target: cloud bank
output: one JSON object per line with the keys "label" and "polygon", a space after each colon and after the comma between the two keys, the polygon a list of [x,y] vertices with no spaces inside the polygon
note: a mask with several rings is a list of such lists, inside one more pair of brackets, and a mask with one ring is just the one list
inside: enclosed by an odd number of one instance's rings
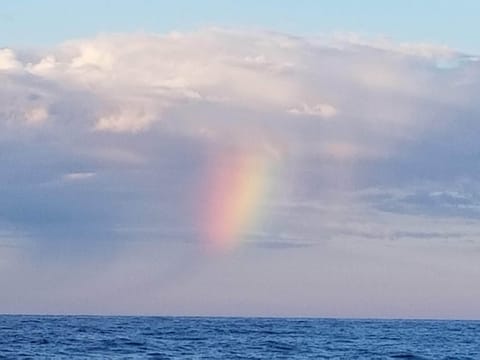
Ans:
{"label": "cloud bank", "polygon": [[[98,311],[120,293],[137,286],[145,301],[122,303],[115,309],[123,313],[142,303],[149,312],[212,312],[214,307],[228,313],[228,298],[211,299],[214,305],[181,303],[193,294],[208,294],[212,288],[204,284],[218,276],[207,269],[198,281],[185,284],[186,290],[174,288],[158,309],[155,301],[145,306],[154,279],[176,277],[164,267],[182,265],[202,251],[202,213],[210,200],[206,195],[220,192],[206,181],[222,162],[229,173],[239,168],[248,170],[229,181],[247,183],[249,188],[224,190],[226,199],[231,191],[253,199],[244,212],[226,207],[243,241],[244,261],[261,271],[265,265],[255,265],[255,257],[277,269],[284,260],[282,253],[292,253],[299,263],[296,275],[266,272],[259,283],[247,285],[236,260],[214,267],[231,266],[231,277],[252,293],[260,291],[259,297],[237,294],[244,313],[262,312],[263,284],[283,276],[287,284],[304,275],[313,284],[314,261],[311,251],[336,257],[354,272],[348,253],[358,254],[364,276],[375,278],[377,269],[367,256],[389,259],[392,245],[399,253],[426,252],[425,261],[448,264],[452,245],[458,248],[454,256],[465,268],[457,274],[469,279],[478,272],[468,254],[479,251],[476,220],[480,214],[478,153],[480,66],[474,55],[431,44],[400,44],[384,38],[365,39],[353,34],[329,36],[301,37],[269,32],[253,32],[219,29],[207,29],[189,33],[151,34],[104,34],[94,38],[73,40],[51,49],[31,50],[8,48],[0,49],[0,193],[0,281],[8,295],[2,303],[6,309],[29,311],[28,300],[18,305],[19,293],[27,299],[32,290],[19,284],[28,283],[35,269],[43,269],[37,279],[44,289],[50,289],[49,276],[59,277],[66,290],[57,295],[57,303],[40,290],[38,311],[49,311],[63,303],[65,311]],[[84,308],[74,302],[69,282],[75,281],[86,294],[102,288],[99,302]],[[356,311],[347,304],[336,310],[334,297],[323,302],[327,313],[369,314],[368,305]],[[378,300],[383,313],[426,314],[427,308],[382,307],[389,299]],[[400,292],[410,289],[399,274],[402,265],[398,258],[390,270]],[[90,287],[85,263],[106,274]],[[343,288],[320,275],[321,288],[345,295]],[[308,291],[305,313],[314,314],[319,294]],[[241,225],[253,208],[256,213],[254,226]],[[478,295],[459,288],[466,298],[457,301],[469,309],[468,296]],[[279,305],[278,312],[290,313],[299,305],[292,300],[291,307]],[[433,279],[427,276],[413,284],[414,289]],[[448,281],[458,279],[439,264]],[[450,311],[445,304],[438,303],[437,313]],[[438,292],[439,284],[427,288],[432,296]],[[72,274],[53,275],[68,267]],[[260,202],[260,181],[266,189]],[[413,261],[412,270],[424,267]],[[19,274],[14,282],[7,274]],[[180,255],[166,258],[163,252]]]}

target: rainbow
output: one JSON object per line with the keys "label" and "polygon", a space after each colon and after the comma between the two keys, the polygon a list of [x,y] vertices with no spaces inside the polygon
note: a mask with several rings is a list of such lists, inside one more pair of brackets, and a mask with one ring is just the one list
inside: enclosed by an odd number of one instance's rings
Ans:
{"label": "rainbow", "polygon": [[205,195],[201,202],[199,218],[203,244],[210,250],[219,251],[227,251],[236,247],[255,226],[260,223],[264,214],[262,210],[266,197],[271,189],[272,171],[274,167],[274,162],[270,157],[257,153],[237,151],[215,156],[208,165],[203,185]]}

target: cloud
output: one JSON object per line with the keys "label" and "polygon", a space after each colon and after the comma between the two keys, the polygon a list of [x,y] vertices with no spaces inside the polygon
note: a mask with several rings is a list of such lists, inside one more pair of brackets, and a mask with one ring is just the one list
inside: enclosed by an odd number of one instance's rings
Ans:
{"label": "cloud", "polygon": [[125,109],[99,117],[95,126],[95,130],[108,130],[118,132],[130,131],[135,132],[142,130],[148,126],[153,120],[153,115],[144,109],[132,109],[132,105],[127,105]]}
{"label": "cloud", "polygon": [[[343,295],[342,284],[332,284],[328,275],[321,275],[322,287],[316,281],[319,265],[326,273],[349,268],[361,285],[381,271],[368,259],[380,257],[397,276],[404,268],[423,270],[429,265],[416,263],[415,250],[421,252],[445,274],[450,274],[449,251],[458,246],[453,257],[462,265],[462,274],[474,274],[470,254],[478,249],[478,153],[480,66],[474,55],[431,44],[399,44],[390,40],[332,36],[303,37],[267,32],[208,29],[191,32],[163,34],[110,34],[75,40],[41,51],[4,49],[0,51],[0,230],[9,228],[8,248],[0,245],[0,263],[8,269],[4,273],[18,274],[18,285],[1,276],[13,294],[33,295],[27,287],[19,288],[30,279],[39,279],[46,292],[35,297],[37,305],[47,303],[52,276],[76,294],[69,283],[81,284],[79,293],[89,288],[91,275],[107,269],[107,274],[96,282],[105,305],[135,288],[146,298],[157,278],[170,277],[162,264],[170,262],[169,253],[202,257],[198,215],[205,210],[205,188],[205,180],[220,157],[227,162],[235,156],[261,160],[262,167],[232,169],[239,173],[252,171],[267,189],[255,212],[255,225],[242,233],[246,246],[230,257],[211,260],[218,275],[206,268],[185,281],[188,297],[218,293],[222,284],[247,302],[247,295],[227,286],[224,268],[245,288],[262,293],[272,282],[281,287],[280,280],[271,277],[270,263],[294,287],[304,278],[310,289],[332,289]],[[181,287],[166,295],[165,306],[174,309],[179,299],[187,298]],[[245,267],[262,275],[255,284],[241,282]],[[298,273],[288,274],[284,264],[291,263],[290,255],[298,261]],[[72,295],[55,289],[58,299],[72,302]],[[357,285],[345,271],[344,288]],[[356,256],[361,257],[364,274],[355,270]],[[251,268],[235,263],[242,255]],[[5,301],[12,305],[19,296],[10,295]],[[311,291],[311,304],[317,304],[318,296]],[[394,250],[406,256],[395,259]],[[159,289],[155,302],[165,295]],[[235,195],[236,188],[224,193]]]}
{"label": "cloud", "polygon": [[[41,136],[46,140],[34,144],[53,156],[51,160],[62,175],[75,171],[57,163],[57,157],[66,163],[71,157],[86,168],[119,167],[119,160],[141,168],[158,163],[162,154],[155,151],[158,141],[167,141],[160,151],[176,158],[171,151],[175,147],[192,148],[201,153],[210,147],[256,148],[260,152],[273,152],[290,157],[307,168],[320,158],[322,163],[316,167],[333,166],[327,162],[349,159],[368,160],[361,169],[389,166],[411,174],[406,168],[422,157],[424,170],[435,166],[427,154],[437,150],[447,152],[447,136],[454,130],[460,137],[479,110],[474,98],[478,86],[475,75],[480,71],[474,57],[445,47],[428,44],[399,44],[384,38],[369,39],[352,34],[304,38],[269,32],[251,32],[216,29],[206,29],[201,31],[159,35],[146,33],[103,35],[88,39],[73,40],[41,53],[23,52],[20,58],[12,49],[3,49],[0,57],[2,66],[1,115],[4,139],[17,139],[32,148],[31,136]],[[439,68],[436,63],[449,60],[459,64],[453,68]],[[468,150],[458,142],[455,151],[474,151],[473,138]],[[315,121],[314,116],[330,121]],[[388,169],[383,175],[394,174]]]}
{"label": "cloud", "polygon": [[0,71],[13,71],[21,69],[22,65],[16,58],[14,51],[10,49],[6,48],[2,49],[0,49]]}
{"label": "cloud", "polygon": [[327,118],[335,116],[337,113],[337,109],[331,105],[327,104],[318,104],[311,106],[303,103],[301,107],[292,108],[287,111],[290,113],[296,115],[307,115],[323,117]]}
{"label": "cloud", "polygon": [[37,107],[26,111],[25,116],[27,123],[34,125],[38,125],[44,122],[48,117],[48,110],[42,107]]}
{"label": "cloud", "polygon": [[[474,160],[465,154],[475,153],[476,141],[454,142],[447,140],[464,138],[479,110],[475,98],[479,69],[474,57],[445,47],[427,44],[399,44],[384,38],[369,39],[352,34],[304,38],[269,32],[251,32],[205,28],[201,31],[159,35],[146,33],[102,35],[93,38],[73,40],[41,53],[23,52],[21,58],[12,49],[3,49],[0,57],[2,66],[1,119],[3,146],[15,151],[14,143],[25,150],[12,156],[12,178],[21,183],[8,186],[20,194],[22,181],[40,189],[60,178],[67,182],[89,179],[84,188],[70,189],[72,197],[81,196],[91,200],[80,206],[96,206],[96,197],[113,187],[111,202],[123,203],[128,196],[137,199],[129,206],[147,214],[151,210],[181,215],[189,206],[188,192],[171,191],[183,182],[192,193],[205,163],[211,162],[212,154],[234,148],[276,160],[291,175],[281,183],[291,183],[291,196],[322,197],[324,192],[348,191],[352,188],[397,187],[401,181],[443,181],[440,167],[445,165],[452,176],[474,177],[467,169]],[[130,217],[130,207],[119,207],[111,211],[107,227]],[[452,158],[443,163],[436,163],[431,156],[435,151]],[[438,68],[438,61],[456,62],[456,67]],[[148,199],[156,196],[163,197],[165,203],[152,205]],[[453,160],[453,152],[461,156],[464,166],[457,170],[459,162]],[[73,208],[72,212],[86,213],[88,208]],[[34,176],[26,169],[38,169]],[[90,191],[87,197],[76,191]],[[405,199],[395,204],[407,204]],[[303,184],[301,191],[296,184]]]}
{"label": "cloud", "polygon": [[385,36],[373,36],[367,37],[361,34],[349,32],[340,33],[336,32],[330,40],[333,46],[342,48],[349,47],[367,47],[391,53],[396,53],[415,57],[431,59],[443,59],[454,58],[458,56],[458,52],[448,46],[436,44],[417,42],[396,42],[390,38]]}
{"label": "cloud", "polygon": [[[173,112],[187,105],[222,103],[246,109],[275,113],[287,108],[290,114],[330,118],[338,115],[339,107],[345,117],[361,114],[372,121],[391,122],[400,132],[403,123],[411,124],[409,98],[415,95],[426,102],[432,88],[436,88],[439,101],[449,93],[440,90],[445,76],[435,67],[436,61],[447,59],[465,59],[465,55],[448,48],[424,44],[397,44],[387,40],[369,41],[355,36],[305,39],[270,33],[254,33],[211,29],[191,33],[102,35],[92,39],[74,40],[64,44],[43,57],[33,56],[23,63],[17,60],[13,50],[3,48],[1,58],[2,68],[20,71],[33,82],[45,81],[53,85],[93,96],[96,102],[82,105],[93,108],[94,129],[101,131],[134,132],[143,130],[165,118],[165,112]],[[388,99],[395,104],[387,104],[384,91],[396,91],[398,96]],[[362,96],[370,96],[372,101],[357,103]],[[393,105],[402,119],[395,120],[395,112],[390,111]],[[61,92],[50,95],[62,97]]]}
{"label": "cloud", "polygon": [[92,172],[74,172],[72,173],[64,174],[63,177],[64,180],[69,181],[76,181],[85,180],[94,177],[96,174]]}

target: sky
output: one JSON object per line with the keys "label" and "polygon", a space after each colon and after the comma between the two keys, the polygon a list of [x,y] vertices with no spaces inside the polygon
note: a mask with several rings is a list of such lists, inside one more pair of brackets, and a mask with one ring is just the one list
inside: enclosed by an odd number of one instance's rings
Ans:
{"label": "sky", "polygon": [[480,9],[478,1],[223,1],[3,1],[0,11],[0,313],[71,314],[111,314],[479,319],[480,234],[479,119],[480,70],[477,15]]}

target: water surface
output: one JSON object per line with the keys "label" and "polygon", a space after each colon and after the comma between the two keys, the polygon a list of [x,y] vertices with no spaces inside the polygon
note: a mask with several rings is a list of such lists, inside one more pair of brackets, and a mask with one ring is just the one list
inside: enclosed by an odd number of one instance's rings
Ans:
{"label": "water surface", "polygon": [[6,315],[0,317],[0,359],[220,359],[480,359],[480,321],[377,320],[254,318],[136,317],[61,316],[28,316]]}

